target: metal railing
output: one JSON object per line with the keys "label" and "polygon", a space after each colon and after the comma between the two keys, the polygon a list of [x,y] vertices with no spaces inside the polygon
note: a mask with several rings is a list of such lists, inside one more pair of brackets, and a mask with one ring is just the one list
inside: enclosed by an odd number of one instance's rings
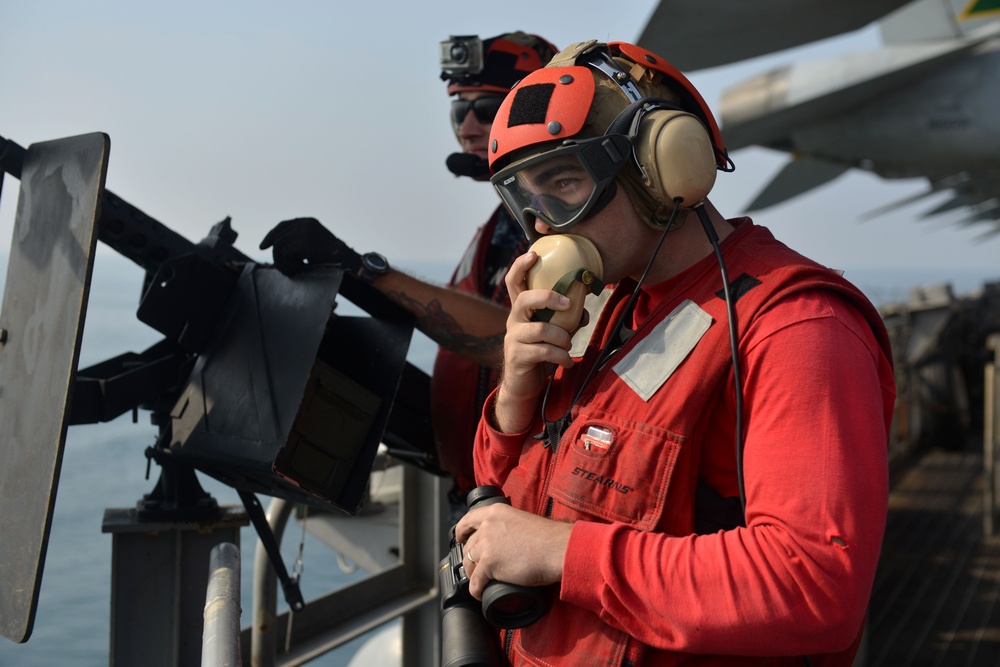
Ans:
{"label": "metal railing", "polygon": [[[445,526],[447,505],[439,478],[409,465],[402,465],[402,481],[399,514],[399,562],[375,574],[307,602],[306,607],[294,615],[294,625],[288,611],[277,614],[277,580],[265,550],[259,544],[255,555],[252,612],[252,627],[241,632],[242,647],[251,667],[291,667],[304,664],[397,618],[402,620],[402,667],[432,667],[440,663],[440,613],[438,599],[437,565],[447,546]],[[279,543],[294,504],[273,498],[267,509],[268,522]],[[284,637],[288,650],[278,650],[278,637]],[[364,521],[363,516],[350,519]]]}
{"label": "metal railing", "polygon": [[228,542],[222,542],[211,549],[209,573],[204,612],[204,622],[201,667],[237,667],[241,665],[240,628],[241,601],[240,588],[241,577],[240,554],[238,546]]}
{"label": "metal railing", "polygon": [[983,464],[984,468],[983,483],[983,532],[986,537],[993,537],[996,533],[996,526],[998,511],[998,490],[1000,490],[1000,471],[997,466],[1000,461],[1000,436],[997,417],[1000,412],[1000,387],[998,383],[1000,379],[1000,354],[1000,334],[992,334],[987,337],[986,346],[990,354],[984,370],[984,412],[983,435]]}

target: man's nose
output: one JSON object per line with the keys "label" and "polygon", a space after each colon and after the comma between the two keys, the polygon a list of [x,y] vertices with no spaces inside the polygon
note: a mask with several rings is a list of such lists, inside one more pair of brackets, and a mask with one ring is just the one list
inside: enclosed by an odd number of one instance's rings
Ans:
{"label": "man's nose", "polygon": [[534,228],[537,233],[541,235],[545,235],[550,234],[554,232],[542,219],[536,216],[534,222]]}
{"label": "man's nose", "polygon": [[459,126],[459,133],[465,135],[479,135],[484,133],[483,125],[479,122],[475,115],[474,111],[471,108],[466,114]]}

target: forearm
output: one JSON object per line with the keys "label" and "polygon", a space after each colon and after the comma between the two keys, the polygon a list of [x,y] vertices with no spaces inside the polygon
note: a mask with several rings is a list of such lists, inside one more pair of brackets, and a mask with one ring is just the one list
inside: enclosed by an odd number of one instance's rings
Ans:
{"label": "forearm", "polygon": [[861,628],[870,588],[867,564],[856,562],[857,555],[846,549],[836,554],[828,545],[802,541],[802,536],[771,524],[701,536],[676,537],[634,530],[621,525],[576,523],[573,527],[564,562],[560,598],[569,603],[589,609],[609,623],[653,647],[680,652],[746,655],[799,655],[837,652],[849,646]]}
{"label": "forearm", "polygon": [[499,366],[508,310],[503,306],[480,297],[448,287],[428,283],[396,270],[390,270],[387,274],[378,278],[373,284],[376,288],[415,316],[417,328],[439,345],[472,361],[495,368]]}
{"label": "forearm", "polygon": [[480,420],[473,451],[474,464],[477,484],[486,485],[503,486],[511,470],[518,464],[524,442],[531,430],[530,426],[520,432],[508,433],[498,430],[492,416],[497,395],[496,389],[488,398],[484,406],[484,418]]}
{"label": "forearm", "polygon": [[508,434],[516,434],[524,431],[535,421],[539,411],[539,398],[535,396],[516,396],[502,382],[494,395],[493,407],[492,412],[484,414],[491,426],[501,433]]}

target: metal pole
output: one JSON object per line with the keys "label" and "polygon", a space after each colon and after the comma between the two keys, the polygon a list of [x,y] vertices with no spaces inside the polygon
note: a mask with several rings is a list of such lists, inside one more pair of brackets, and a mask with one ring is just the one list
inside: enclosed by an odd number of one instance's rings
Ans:
{"label": "metal pole", "polygon": [[232,543],[224,542],[215,546],[211,551],[209,574],[204,613],[204,627],[202,647],[202,667],[238,667],[242,664],[240,645],[240,549]]}
{"label": "metal pole", "polygon": [[987,337],[986,346],[991,352],[990,359],[984,368],[984,413],[983,436],[983,492],[984,496],[983,525],[984,535],[988,538],[993,536],[996,530],[997,478],[997,412],[998,408],[997,375],[997,351],[1000,346],[1000,335],[993,334]]}
{"label": "metal pole", "polygon": [[[277,642],[275,631],[277,600],[277,579],[263,544],[258,539],[255,556],[253,586],[251,640],[251,667],[272,667],[276,664]],[[286,524],[295,506],[291,501],[275,497],[269,503],[266,514],[268,522],[276,540],[280,545]]]}

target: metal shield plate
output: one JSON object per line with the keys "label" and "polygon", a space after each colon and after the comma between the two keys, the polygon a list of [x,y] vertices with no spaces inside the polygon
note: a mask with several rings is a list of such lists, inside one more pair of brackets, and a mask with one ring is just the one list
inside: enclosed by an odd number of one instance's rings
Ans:
{"label": "metal shield plate", "polygon": [[0,316],[0,440],[0,612],[0,633],[16,642],[25,642],[32,632],[61,464],[73,383],[79,355],[96,242],[95,223],[105,181],[109,139],[103,132],[34,144],[28,148],[21,173],[21,185]]}

